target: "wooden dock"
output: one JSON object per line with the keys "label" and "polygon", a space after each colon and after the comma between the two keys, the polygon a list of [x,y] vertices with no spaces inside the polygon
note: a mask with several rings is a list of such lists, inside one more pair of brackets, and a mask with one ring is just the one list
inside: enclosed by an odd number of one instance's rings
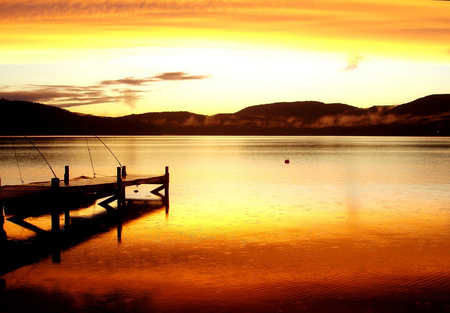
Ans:
{"label": "wooden dock", "polygon": [[[160,197],[165,207],[167,214],[169,209],[169,172],[166,166],[164,175],[157,176],[151,175],[146,175],[126,174],[126,166],[117,168],[117,176],[111,177],[85,178],[69,179],[69,168],[67,165],[63,181],[53,177],[52,181],[32,183],[21,185],[12,185],[0,186],[0,205],[1,213],[0,220],[1,226],[0,231],[4,232],[4,209],[8,210],[8,206],[27,201],[39,201],[49,208],[46,214],[52,214],[52,232],[58,232],[60,228],[59,214],[64,210],[65,214],[66,224],[70,222],[70,209],[59,206],[64,200],[81,198],[90,195],[96,198],[110,197],[99,203],[107,209],[110,208],[109,203],[117,200],[117,210],[119,211],[124,208],[126,203],[125,188],[130,186],[149,185],[160,185],[151,191],[151,193]],[[14,209],[17,211],[8,220],[18,223],[28,216],[21,214],[20,209]]]}

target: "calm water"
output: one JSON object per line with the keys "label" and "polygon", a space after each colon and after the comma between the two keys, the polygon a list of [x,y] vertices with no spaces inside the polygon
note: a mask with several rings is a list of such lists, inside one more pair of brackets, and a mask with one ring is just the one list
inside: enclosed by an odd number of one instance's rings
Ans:
{"label": "calm water", "polygon": [[[163,174],[165,165],[171,167],[170,212],[167,216],[163,209],[149,212],[125,225],[120,243],[115,229],[101,233],[61,254],[61,264],[54,264],[50,257],[5,275],[6,287],[0,294],[0,312],[353,312],[450,312],[450,138],[330,137],[101,137],[130,173]],[[96,138],[41,137],[32,139],[60,178],[66,165],[71,166],[71,176],[115,175],[118,162]],[[3,185],[49,180],[53,175],[36,150],[23,138],[1,138],[0,143],[0,175]],[[26,239],[30,232],[7,221],[5,229],[13,239]],[[33,218],[28,221],[49,228],[49,218]],[[149,188],[141,185],[133,196],[147,197]],[[102,209],[94,205],[77,214],[88,215]],[[89,150],[94,164],[94,172],[91,165]],[[283,163],[288,157],[291,164]]]}

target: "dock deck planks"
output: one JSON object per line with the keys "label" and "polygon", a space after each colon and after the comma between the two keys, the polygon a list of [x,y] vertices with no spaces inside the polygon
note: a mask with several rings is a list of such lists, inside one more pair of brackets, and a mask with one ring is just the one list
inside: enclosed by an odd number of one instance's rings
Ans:
{"label": "dock deck planks", "polygon": [[[118,184],[116,176],[110,176],[106,177],[86,178],[71,179],[67,185],[62,180],[59,190],[60,195],[69,194],[81,194],[91,192],[96,192],[116,189]],[[7,201],[30,196],[46,194],[51,192],[51,181],[46,182],[39,182],[22,185],[6,185],[0,187],[0,203]],[[165,176],[140,175],[132,174],[127,175],[122,177],[122,187],[145,184],[165,184]]]}

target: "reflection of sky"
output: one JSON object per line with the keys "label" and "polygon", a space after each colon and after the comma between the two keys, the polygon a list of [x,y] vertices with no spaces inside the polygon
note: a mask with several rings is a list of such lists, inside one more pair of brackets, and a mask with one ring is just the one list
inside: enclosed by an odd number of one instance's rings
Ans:
{"label": "reflection of sky", "polygon": [[[71,305],[85,308],[100,303],[137,305],[136,312],[145,312],[150,303],[160,311],[176,311],[189,306],[195,307],[219,302],[240,307],[251,304],[255,307],[266,301],[316,301],[321,298],[334,299],[345,297],[355,300],[394,295],[397,299],[415,294],[419,298],[431,288],[437,297],[449,284],[444,274],[448,268],[448,225],[441,225],[421,214],[413,222],[408,217],[397,220],[383,216],[349,229],[345,215],[313,214],[312,219],[302,214],[302,220],[270,223],[261,213],[232,225],[230,216],[215,224],[197,212],[183,213],[175,206],[167,219],[161,211],[124,226],[121,244],[117,243],[115,230],[101,235],[62,254],[62,264],[54,265],[49,259],[36,266],[28,266],[4,277],[16,290],[24,287],[38,290],[53,297],[57,291],[62,293],[56,296],[74,301]],[[142,297],[148,299],[141,304]]]}
{"label": "reflection of sky", "polygon": [[[240,307],[270,301],[306,302],[310,299],[347,297],[353,299],[383,297],[395,294],[396,298],[433,290],[436,297],[450,286],[448,279],[450,249],[448,176],[445,149],[432,149],[415,153],[409,146],[383,147],[383,143],[374,151],[369,144],[359,148],[360,139],[336,138],[322,139],[322,149],[318,143],[306,148],[302,144],[309,138],[246,138],[243,146],[243,139],[198,138],[166,139],[161,147],[153,143],[148,150],[140,139],[130,143],[140,151],[127,157],[123,144],[116,143],[119,157],[131,172],[143,162],[142,168],[163,170],[163,160],[171,167],[171,205],[169,215],[156,211],[124,225],[120,245],[114,229],[62,253],[62,264],[54,265],[49,259],[4,276],[13,288],[38,288],[48,295],[58,291],[82,308],[94,305],[94,298],[104,301],[113,295],[118,297],[114,304],[137,305],[143,313],[149,305],[161,311],[175,311],[187,306],[215,305],[219,302]],[[287,156],[292,161],[288,166],[283,162]],[[139,193],[146,193],[146,187],[140,186]],[[32,221],[45,224],[49,222],[38,219]],[[272,146],[264,150],[265,141]],[[151,305],[141,299],[151,299]]]}

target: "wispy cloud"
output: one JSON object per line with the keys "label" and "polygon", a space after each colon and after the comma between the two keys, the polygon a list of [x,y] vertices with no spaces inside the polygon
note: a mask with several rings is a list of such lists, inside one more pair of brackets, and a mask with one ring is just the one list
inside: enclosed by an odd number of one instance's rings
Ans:
{"label": "wispy cloud", "polygon": [[209,76],[191,75],[188,74],[184,72],[166,72],[155,76],[154,78],[162,81],[166,80],[171,81],[187,80],[191,80],[204,79],[209,78]]}
{"label": "wispy cloud", "polygon": [[89,1],[77,0],[68,0],[64,1],[54,0],[44,0],[37,2],[33,2],[26,0],[15,0],[13,1],[0,1],[0,15],[8,18],[33,19],[58,19],[62,17],[93,16],[121,16],[135,14],[143,15],[150,14],[171,14],[203,12],[213,12],[243,8],[267,6],[267,4],[260,4],[256,5],[253,1],[244,0],[222,1],[209,1],[205,0],[187,1],[180,0],[168,1],[159,1],[123,0],[113,1],[93,0]]}
{"label": "wispy cloud", "polygon": [[123,96],[118,93],[114,95],[108,94],[106,90],[102,90],[92,86],[82,87],[61,85],[43,86],[32,86],[26,86],[30,90],[22,91],[0,91],[0,97],[10,100],[18,100],[44,103],[60,107],[67,107],[98,104],[105,103],[123,102]]}
{"label": "wispy cloud", "polygon": [[193,80],[197,80],[206,79],[210,77],[205,75],[191,75],[188,73],[181,71],[176,72],[169,72],[161,73],[151,77],[141,78],[130,77],[114,80],[105,80],[100,83],[100,85],[122,85],[137,86],[141,86],[160,81],[172,81]]}
{"label": "wispy cloud", "polygon": [[347,66],[342,70],[345,71],[352,71],[357,69],[360,63],[364,58],[363,56],[357,54],[353,54],[348,56],[348,62]]}
{"label": "wispy cloud", "polygon": [[110,103],[119,103],[127,105],[133,109],[137,101],[141,99],[141,94],[152,91],[149,88],[150,84],[156,84],[163,81],[177,81],[206,79],[211,76],[199,75],[192,75],[182,71],[180,72],[167,72],[144,78],[128,77],[120,79],[108,80],[104,80],[96,85],[88,86],[62,85],[29,85],[24,88],[26,90],[12,90],[6,86],[0,89],[0,97],[11,100],[19,100],[45,103],[60,107],[69,107]]}
{"label": "wispy cloud", "polygon": [[141,86],[146,84],[152,81],[151,79],[145,78],[140,79],[133,77],[127,77],[127,78],[112,80],[105,80],[100,83],[100,85],[108,86],[109,85],[122,85],[137,86]]}

